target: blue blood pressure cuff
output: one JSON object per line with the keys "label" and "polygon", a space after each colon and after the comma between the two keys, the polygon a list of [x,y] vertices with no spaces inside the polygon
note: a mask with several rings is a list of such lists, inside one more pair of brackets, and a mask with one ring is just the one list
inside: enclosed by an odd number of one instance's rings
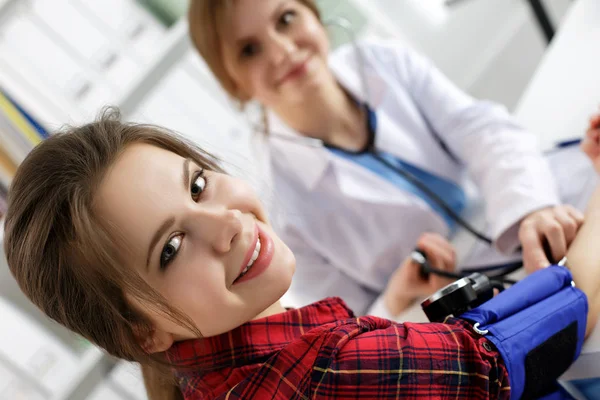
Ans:
{"label": "blue blood pressure cuff", "polygon": [[483,335],[496,346],[508,370],[511,392],[511,399],[535,399],[546,395],[548,390],[553,388],[557,380],[577,358],[581,351],[586,327],[588,306],[586,295],[574,285],[570,271],[566,267],[552,266],[534,273],[480,306],[464,313],[459,317],[473,323],[475,332]]}

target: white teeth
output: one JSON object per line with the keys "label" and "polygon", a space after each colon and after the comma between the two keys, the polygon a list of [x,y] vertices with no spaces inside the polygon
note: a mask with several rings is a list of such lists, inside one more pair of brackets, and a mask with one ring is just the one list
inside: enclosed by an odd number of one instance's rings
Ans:
{"label": "white teeth", "polygon": [[246,267],[242,272],[242,275],[246,273],[256,260],[258,257],[260,253],[261,246],[260,239],[259,240],[258,238],[257,243],[252,256]]}

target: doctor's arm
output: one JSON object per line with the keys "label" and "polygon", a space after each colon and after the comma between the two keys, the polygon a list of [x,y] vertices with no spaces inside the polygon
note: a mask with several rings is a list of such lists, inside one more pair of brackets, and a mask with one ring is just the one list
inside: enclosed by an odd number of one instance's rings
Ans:
{"label": "doctor's arm", "polygon": [[555,182],[549,166],[540,151],[535,136],[521,128],[502,106],[489,102],[476,100],[458,88],[425,58],[407,48],[397,47],[396,52],[396,75],[407,87],[414,101],[430,126],[449,148],[465,165],[481,192],[485,201],[486,220],[490,222],[491,233],[498,249],[504,252],[514,252],[523,241],[525,265],[531,271],[549,264],[543,245],[546,240],[550,244],[550,257],[557,261],[563,256],[582,222],[582,213],[569,206],[557,206],[560,202]]}
{"label": "doctor's arm", "polygon": [[[566,248],[570,245],[583,221],[583,215],[568,205],[551,209],[541,210],[525,218],[521,223],[519,231],[519,238],[523,246],[524,259],[537,260],[544,260],[540,243],[539,227],[543,225],[542,231],[546,233],[546,237],[555,237],[551,242],[551,251],[556,261],[561,258],[562,254],[566,253]],[[583,150],[591,161],[596,171],[600,173],[600,113],[590,117],[589,126],[581,146]],[[595,214],[594,208],[599,206],[593,202],[589,204],[592,209],[588,212]],[[554,218],[561,222],[559,224],[546,214],[554,211]]]}
{"label": "doctor's arm", "polygon": [[[416,262],[409,256],[397,269],[390,278],[383,294],[369,311],[368,315],[376,315],[396,321],[425,322],[424,315],[419,309],[415,310],[415,303],[431,295],[456,279],[443,277],[436,274],[430,274],[424,275],[421,271],[421,265]],[[419,239],[416,246],[426,257],[430,265],[439,270],[451,273],[455,271],[456,263],[456,255],[455,250],[445,237],[435,233],[423,233]]]}

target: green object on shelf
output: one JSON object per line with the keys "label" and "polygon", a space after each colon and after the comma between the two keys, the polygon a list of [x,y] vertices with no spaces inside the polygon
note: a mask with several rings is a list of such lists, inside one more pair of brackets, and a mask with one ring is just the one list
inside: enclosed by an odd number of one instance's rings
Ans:
{"label": "green object on shelf", "polygon": [[186,14],[190,0],[136,0],[153,14],[158,19],[165,25],[169,27]]}
{"label": "green object on shelf", "polygon": [[[325,22],[334,17],[340,17],[346,19],[350,23],[352,32],[357,36],[366,27],[367,21],[366,17],[352,2],[345,0],[316,0],[322,17]],[[336,48],[344,44],[351,42],[351,35],[339,26],[332,25],[327,27],[332,48]]]}

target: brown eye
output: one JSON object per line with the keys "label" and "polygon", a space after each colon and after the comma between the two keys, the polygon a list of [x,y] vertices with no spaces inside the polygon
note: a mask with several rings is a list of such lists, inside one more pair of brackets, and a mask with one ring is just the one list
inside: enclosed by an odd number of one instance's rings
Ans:
{"label": "brown eye", "polygon": [[160,256],[160,269],[163,271],[176,256],[181,246],[183,235],[178,235],[169,239],[166,245],[164,246]]}
{"label": "brown eye", "polygon": [[279,20],[279,24],[283,26],[288,26],[292,23],[296,16],[296,12],[289,10],[291,11],[287,11],[282,14]]}
{"label": "brown eye", "polygon": [[244,45],[241,51],[240,56],[243,58],[250,58],[257,54],[259,49],[258,45],[251,43]]}
{"label": "brown eye", "polygon": [[204,171],[200,171],[194,178],[191,185],[190,190],[192,197],[194,201],[198,201],[199,198],[205,189],[206,187],[207,181],[205,176],[204,175]]}

